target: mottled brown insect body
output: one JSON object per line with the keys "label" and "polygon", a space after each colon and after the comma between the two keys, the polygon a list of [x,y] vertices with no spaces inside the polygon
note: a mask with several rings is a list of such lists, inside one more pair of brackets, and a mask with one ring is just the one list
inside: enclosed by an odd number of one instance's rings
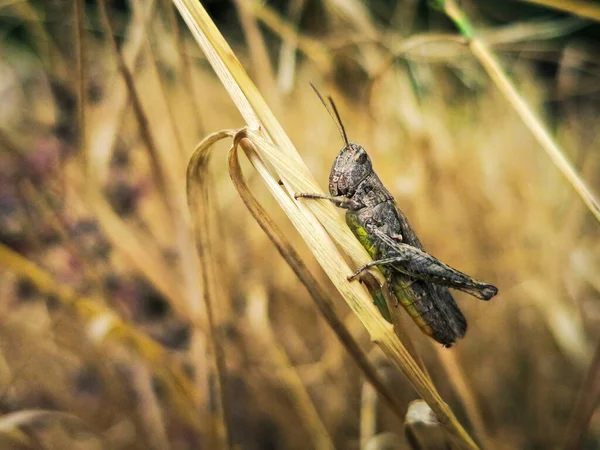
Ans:
{"label": "mottled brown insect body", "polygon": [[[425,252],[421,243],[412,229],[407,219],[397,206],[393,198],[374,171],[370,158],[362,146],[348,141],[333,101],[329,99],[335,115],[330,111],[339,128],[345,144],[335,160],[329,178],[329,197],[318,194],[297,194],[296,197],[329,199],[337,206],[346,209],[346,222],[356,237],[370,254],[374,261],[360,268],[349,279],[353,279],[370,266],[378,266],[386,278],[391,296],[400,302],[422,331],[449,348],[457,339],[464,336],[467,328],[466,320],[449,292],[448,287],[459,289],[487,301],[497,293],[497,288],[489,284],[480,282],[447,265]],[[379,301],[377,305],[385,317],[390,318],[388,308]]]}

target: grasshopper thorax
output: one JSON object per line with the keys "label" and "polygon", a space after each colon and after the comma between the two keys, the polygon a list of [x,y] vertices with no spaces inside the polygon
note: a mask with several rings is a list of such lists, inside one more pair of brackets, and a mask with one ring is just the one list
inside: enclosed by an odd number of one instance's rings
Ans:
{"label": "grasshopper thorax", "polygon": [[373,172],[371,160],[363,147],[358,144],[350,142],[342,149],[336,158],[332,167],[329,179],[329,191],[332,196],[336,196],[340,195],[350,197],[354,194],[359,184]]}

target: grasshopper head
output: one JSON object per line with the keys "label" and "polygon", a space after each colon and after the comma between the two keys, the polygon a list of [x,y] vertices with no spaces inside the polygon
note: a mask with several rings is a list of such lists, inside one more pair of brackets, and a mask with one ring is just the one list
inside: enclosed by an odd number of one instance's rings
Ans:
{"label": "grasshopper head", "polygon": [[329,183],[329,191],[332,196],[341,195],[351,197],[360,183],[372,172],[372,164],[370,159],[363,147],[355,143],[349,142],[339,153],[335,160],[330,174]]}

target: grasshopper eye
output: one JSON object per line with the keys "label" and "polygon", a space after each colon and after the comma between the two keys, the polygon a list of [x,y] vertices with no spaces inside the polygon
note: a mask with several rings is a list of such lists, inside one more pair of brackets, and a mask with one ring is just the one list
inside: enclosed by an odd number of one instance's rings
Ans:
{"label": "grasshopper eye", "polygon": [[360,148],[357,152],[355,156],[354,154],[353,160],[358,163],[362,163],[366,162],[368,156],[366,152],[363,148]]}

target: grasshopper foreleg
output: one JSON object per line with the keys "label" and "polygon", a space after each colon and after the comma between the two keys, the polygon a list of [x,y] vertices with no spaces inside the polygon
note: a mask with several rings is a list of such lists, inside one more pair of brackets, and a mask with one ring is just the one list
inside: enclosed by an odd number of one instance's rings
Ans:
{"label": "grasshopper foreleg", "polygon": [[330,196],[321,194],[313,193],[295,193],[294,198],[326,199],[332,202],[336,206],[345,209],[355,210],[359,209],[363,207],[362,203],[344,196]]}

